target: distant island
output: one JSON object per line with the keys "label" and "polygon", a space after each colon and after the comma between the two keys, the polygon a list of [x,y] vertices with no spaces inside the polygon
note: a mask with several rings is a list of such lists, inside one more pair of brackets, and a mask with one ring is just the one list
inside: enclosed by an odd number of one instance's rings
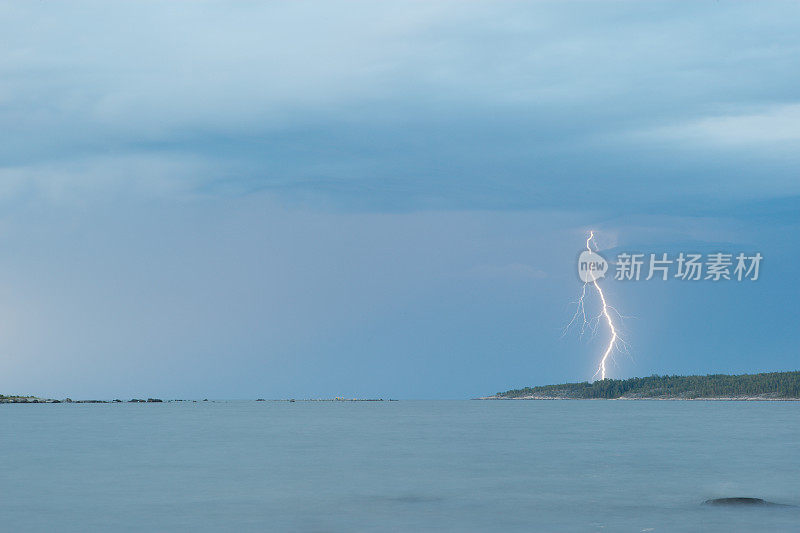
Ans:
{"label": "distant island", "polygon": [[[0,395],[0,403],[77,403],[81,404],[92,403],[125,403],[120,399],[109,400],[73,400],[69,398],[61,400],[46,398],[42,398],[34,396],[8,395]],[[163,403],[163,400],[156,398],[150,398],[146,399],[131,399],[126,403]],[[173,401],[186,401],[184,400],[170,400]]]}
{"label": "distant island", "polygon": [[718,400],[800,400],[800,371],[734,375],[717,374],[702,376],[698,375],[686,376],[654,376],[621,380],[607,379],[592,382],[570,383],[522,388],[499,393],[480,399],[529,399],[533,400],[568,399],[615,399]]}
{"label": "distant island", "polygon": [[[12,395],[4,395],[0,394],[0,404],[38,404],[42,403],[53,404],[67,403],[78,404],[99,404],[140,403],[160,403],[187,402],[196,403],[200,400],[190,400],[180,399],[164,400],[157,398],[138,399],[136,398],[125,401],[119,399],[109,400],[73,400],[69,398],[61,400],[32,396]],[[298,400],[293,399],[277,400],[268,400],[273,402],[286,402],[295,403],[296,401],[313,402],[383,402],[384,398],[352,398],[337,397],[333,398],[325,398]],[[257,398],[255,402],[265,402],[266,400],[262,398]],[[388,399],[389,402],[395,402],[395,399]],[[208,399],[204,399],[203,402],[208,402]],[[216,403],[213,399],[211,403]]]}

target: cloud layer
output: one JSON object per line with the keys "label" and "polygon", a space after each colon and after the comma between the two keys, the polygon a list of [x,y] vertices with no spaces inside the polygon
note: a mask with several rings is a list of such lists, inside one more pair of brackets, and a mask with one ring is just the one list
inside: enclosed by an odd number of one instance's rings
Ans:
{"label": "cloud layer", "polygon": [[[153,163],[170,170],[170,186],[206,194],[240,194],[265,189],[296,199],[356,209],[606,207],[611,210],[691,211],[719,193],[732,202],[799,194],[798,183],[792,179],[799,140],[794,118],[800,95],[800,74],[794,66],[800,43],[792,21],[800,14],[796,3],[772,3],[769,10],[747,3],[697,2],[677,8],[670,3],[453,3],[290,3],[142,2],[121,4],[110,11],[104,3],[84,2],[77,8],[48,3],[10,3],[2,27],[0,119],[5,141],[0,148],[4,175],[11,180],[70,165],[82,172],[53,180],[80,188],[101,179],[142,183],[140,168]],[[117,157],[126,162],[108,179],[105,162]]]}

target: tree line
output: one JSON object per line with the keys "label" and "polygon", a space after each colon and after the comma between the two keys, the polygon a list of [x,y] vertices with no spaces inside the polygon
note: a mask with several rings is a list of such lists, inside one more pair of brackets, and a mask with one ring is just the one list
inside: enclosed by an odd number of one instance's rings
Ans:
{"label": "tree line", "polygon": [[767,398],[800,398],[800,371],[737,375],[715,374],[702,376],[654,375],[646,377],[621,380],[607,379],[591,382],[571,383],[524,388],[498,393],[497,396],[503,398],[516,398],[530,396],[561,398],[590,399],[641,398],[683,398],[687,399],[708,398],[762,397]]}

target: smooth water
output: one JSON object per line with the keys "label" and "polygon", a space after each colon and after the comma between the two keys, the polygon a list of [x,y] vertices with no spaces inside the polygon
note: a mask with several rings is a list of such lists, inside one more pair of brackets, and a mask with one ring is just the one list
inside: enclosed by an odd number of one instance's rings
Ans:
{"label": "smooth water", "polygon": [[556,401],[401,402],[215,402],[146,404],[0,405],[1,480],[0,527],[3,531],[316,531],[581,531],[797,531],[800,526],[800,507],[723,508],[701,504],[708,498],[746,496],[800,506],[800,402]]}

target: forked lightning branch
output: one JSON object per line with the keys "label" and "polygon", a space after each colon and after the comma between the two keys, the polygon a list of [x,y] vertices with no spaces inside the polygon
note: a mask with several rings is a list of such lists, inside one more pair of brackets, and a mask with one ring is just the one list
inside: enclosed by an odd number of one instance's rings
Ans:
{"label": "forked lightning branch", "polygon": [[[601,357],[596,371],[592,378],[606,379],[608,363],[613,361],[614,354],[619,351],[620,346],[625,347],[625,343],[619,335],[619,329],[612,314],[612,312],[619,321],[622,317],[619,312],[612,306],[608,302],[605,294],[597,281],[602,279],[608,269],[608,262],[597,252],[599,249],[594,238],[594,232],[591,230],[585,245],[586,249],[580,254],[578,262],[578,270],[579,276],[583,283],[581,294],[576,303],[576,310],[571,320],[564,330],[565,335],[572,325],[580,322],[580,335],[583,336],[587,329],[591,330],[593,335],[597,333],[599,325],[603,324],[608,328],[609,336],[608,343]],[[590,318],[586,311],[587,293],[587,288],[598,295],[600,303],[600,313]]]}
{"label": "forked lightning branch", "polygon": [[[672,279],[687,281],[707,280],[714,282],[734,280],[740,282],[745,280],[758,281],[763,257],[761,253],[734,253],[715,252],[704,255],[699,253],[659,254],[626,253],[616,255],[614,279],[619,281],[644,280],[655,279],[665,281]],[[619,325],[624,317],[609,302],[599,283],[606,275],[610,264],[600,255],[594,232],[590,231],[583,250],[578,259],[578,274],[583,284],[572,318],[564,329],[564,335],[574,325],[578,324],[581,338],[589,329],[594,337],[600,329],[607,330],[608,340],[592,379],[607,377],[608,363],[615,362],[614,356],[621,351],[627,351],[627,345],[620,335]],[[600,310],[596,315],[587,314],[587,299],[592,294],[597,294]]]}

